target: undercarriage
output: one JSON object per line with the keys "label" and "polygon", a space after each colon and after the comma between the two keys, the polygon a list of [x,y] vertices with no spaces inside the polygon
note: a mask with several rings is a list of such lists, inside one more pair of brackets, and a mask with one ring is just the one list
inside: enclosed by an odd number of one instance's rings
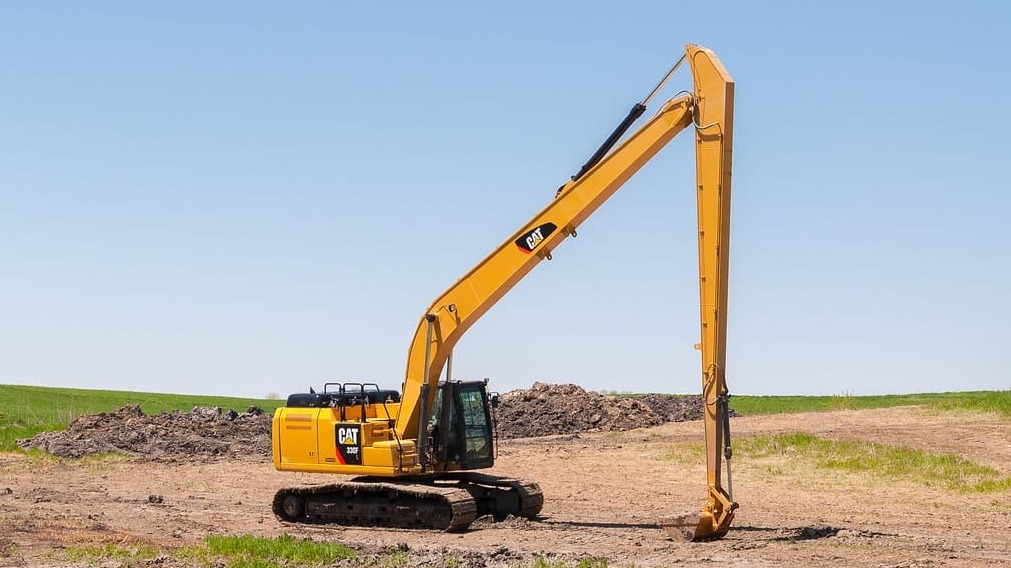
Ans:
{"label": "undercarriage", "polygon": [[535,518],[543,506],[543,495],[537,483],[471,472],[449,472],[403,480],[372,477],[357,477],[345,482],[322,485],[281,489],[274,497],[273,512],[283,521],[300,523],[335,524],[346,526],[416,528],[450,531],[464,531],[476,518],[490,515],[498,520],[511,516]]}

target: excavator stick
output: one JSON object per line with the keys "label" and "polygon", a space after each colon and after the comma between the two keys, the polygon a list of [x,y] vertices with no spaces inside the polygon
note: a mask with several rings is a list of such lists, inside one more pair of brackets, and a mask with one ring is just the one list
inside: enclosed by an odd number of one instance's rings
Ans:
{"label": "excavator stick", "polygon": [[696,347],[701,351],[707,481],[707,498],[700,513],[667,519],[660,523],[674,539],[695,541],[717,539],[728,532],[737,505],[722,484],[723,459],[726,458],[727,486],[731,492],[730,460],[731,456],[729,424],[728,391],[725,378],[727,290],[729,261],[731,173],[733,131],[734,81],[712,51],[695,45],[687,45],[686,50],[694,81],[694,117],[696,154],[701,341]]}

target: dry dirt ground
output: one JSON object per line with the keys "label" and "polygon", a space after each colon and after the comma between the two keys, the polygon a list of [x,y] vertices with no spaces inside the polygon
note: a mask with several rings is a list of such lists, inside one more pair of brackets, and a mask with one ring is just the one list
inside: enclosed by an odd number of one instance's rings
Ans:
{"label": "dry dirt ground", "polygon": [[[702,424],[696,420],[621,431],[503,440],[494,473],[539,480],[546,498],[541,518],[535,521],[478,522],[467,532],[456,534],[406,530],[295,526],[279,522],[270,512],[270,500],[278,487],[328,481],[325,475],[275,472],[267,458],[255,455],[112,460],[47,459],[16,454],[0,455],[0,566],[67,566],[65,547],[85,545],[150,543],[165,549],[199,543],[208,534],[294,535],[347,544],[367,552],[400,547],[412,559],[408,566],[441,566],[446,554],[462,560],[461,566],[530,566],[537,556],[573,564],[581,557],[604,559],[610,567],[695,565],[760,566],[1011,566],[1011,492],[963,493],[917,483],[815,469],[801,460],[770,458],[749,461],[739,455],[734,461],[735,496],[741,505],[730,534],[715,543],[671,542],[655,524],[658,518],[699,508],[704,491],[704,465],[690,449],[702,439]],[[955,454],[1011,474],[1011,425],[992,414],[939,414],[924,408],[904,408],[733,418],[735,438],[802,431],[837,439],[865,440]],[[169,557],[158,564],[179,565]]]}

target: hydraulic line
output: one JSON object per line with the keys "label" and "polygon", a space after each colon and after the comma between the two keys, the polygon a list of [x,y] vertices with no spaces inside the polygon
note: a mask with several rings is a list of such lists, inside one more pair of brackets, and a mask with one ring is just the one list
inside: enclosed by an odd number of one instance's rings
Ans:
{"label": "hydraulic line", "polygon": [[612,132],[604,142],[589,159],[571,179],[575,181],[582,177],[586,172],[600,161],[613,147],[627,131],[635,121],[642,116],[651,100],[675,72],[685,59],[687,55],[682,55],[680,59],[672,66],[658,83],[643,100],[634,104],[627,115]]}

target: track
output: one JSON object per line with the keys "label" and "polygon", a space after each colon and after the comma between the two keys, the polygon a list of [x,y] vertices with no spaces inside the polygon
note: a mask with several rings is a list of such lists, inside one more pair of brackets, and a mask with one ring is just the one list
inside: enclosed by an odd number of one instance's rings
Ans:
{"label": "track", "polygon": [[360,477],[342,483],[281,489],[275,495],[272,508],[276,516],[283,521],[298,523],[335,524],[346,526],[413,528],[439,530],[448,532],[465,530],[479,516],[490,515],[500,520],[510,515],[535,518],[543,506],[543,496],[537,483],[470,472],[454,472],[416,479],[406,482],[381,478]]}
{"label": "track", "polygon": [[479,516],[490,515],[500,520],[510,515],[534,519],[540,512],[543,505],[543,495],[538,483],[512,478],[508,478],[472,472],[455,472],[443,474],[440,480],[456,483],[458,487],[465,489],[472,495],[476,502]]}

